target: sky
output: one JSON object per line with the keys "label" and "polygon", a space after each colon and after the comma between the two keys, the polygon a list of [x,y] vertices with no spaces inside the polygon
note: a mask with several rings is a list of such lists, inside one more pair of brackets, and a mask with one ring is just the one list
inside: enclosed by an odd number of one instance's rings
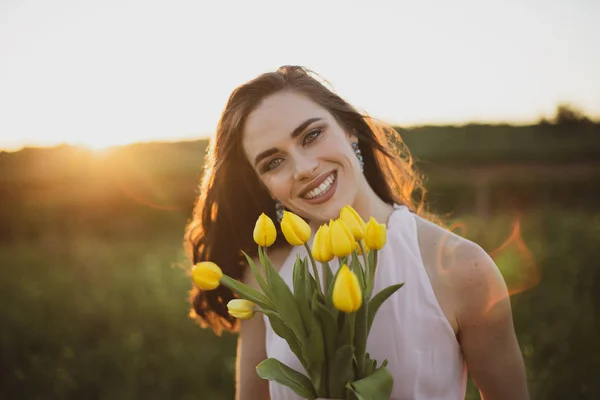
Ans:
{"label": "sky", "polygon": [[593,118],[600,115],[600,1],[592,0],[409,0],[231,1],[125,0],[1,0],[0,5],[0,149],[15,150],[25,146],[50,146],[67,143],[99,148],[139,141],[168,141],[196,139],[212,135],[229,94],[237,85],[286,63],[308,66],[329,82],[335,91],[363,112],[393,125],[456,124],[471,122],[531,123],[543,116],[551,117],[558,103],[571,103]]}

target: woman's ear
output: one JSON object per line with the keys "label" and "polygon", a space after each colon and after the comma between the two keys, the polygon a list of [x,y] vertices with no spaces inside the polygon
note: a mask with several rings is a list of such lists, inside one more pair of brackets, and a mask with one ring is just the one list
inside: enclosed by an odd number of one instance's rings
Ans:
{"label": "woman's ear", "polygon": [[348,135],[347,136],[349,141],[349,144],[356,143],[358,143],[358,137],[355,129],[351,129],[353,130],[346,134]]}

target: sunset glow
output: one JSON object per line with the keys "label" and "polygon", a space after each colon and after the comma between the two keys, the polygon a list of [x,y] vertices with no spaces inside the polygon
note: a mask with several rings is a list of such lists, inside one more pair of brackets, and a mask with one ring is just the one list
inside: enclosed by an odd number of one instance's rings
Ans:
{"label": "sunset glow", "polygon": [[274,1],[239,2],[145,1],[140,0],[83,2],[71,0],[18,2],[11,0],[0,3],[0,112],[0,149],[14,149],[28,145],[82,144],[92,148],[143,141],[188,139],[211,136],[231,89],[263,72],[273,70],[284,63],[308,66],[332,84],[335,90],[362,111],[389,123],[402,125],[508,121],[514,123],[533,123],[541,116],[551,116],[558,102],[570,102],[592,116],[600,116],[600,80],[596,77],[600,66],[600,41],[600,3],[588,1],[558,2],[477,2],[472,0],[411,2],[373,1],[305,1],[290,13]]}

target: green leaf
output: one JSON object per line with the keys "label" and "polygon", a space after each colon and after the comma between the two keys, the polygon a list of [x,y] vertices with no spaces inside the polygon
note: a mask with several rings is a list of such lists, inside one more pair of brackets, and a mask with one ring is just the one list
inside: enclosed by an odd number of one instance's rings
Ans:
{"label": "green leaf", "polygon": [[326,306],[331,309],[335,309],[333,303],[332,298],[333,288],[334,286],[338,276],[341,269],[341,268],[342,267],[338,268],[330,283],[328,290],[328,294],[325,301]]}
{"label": "green leaf", "polygon": [[355,273],[358,279],[361,289],[364,294],[365,288],[365,276],[364,271],[361,264],[360,264],[358,256],[356,252],[357,251],[354,251],[352,256],[350,269]]}
{"label": "green leaf", "polygon": [[271,271],[266,268],[266,249],[259,245],[258,248],[258,253],[260,262],[264,269],[267,282],[271,281],[270,280]]}
{"label": "green leaf", "polygon": [[224,274],[221,278],[220,282],[234,292],[238,294],[241,298],[246,299],[252,301],[264,309],[274,310],[272,309],[276,308],[269,298],[259,291]]}
{"label": "green leaf", "polygon": [[261,272],[252,259],[252,258],[242,251],[247,261],[250,266],[255,279],[266,296],[273,300],[270,289],[267,284]]}
{"label": "green leaf", "polygon": [[381,367],[372,374],[367,377],[354,382],[349,383],[345,386],[357,396],[358,400],[389,400],[393,387],[393,378],[386,367]]}
{"label": "green leaf", "polygon": [[316,309],[318,313],[320,322],[322,327],[325,347],[325,353],[327,357],[328,363],[333,356],[333,354],[336,348],[337,322],[337,310],[328,308],[322,303],[318,302],[316,305]]}
{"label": "green leaf", "polygon": [[369,302],[368,308],[367,329],[367,335],[369,334],[375,315],[382,304],[388,298],[404,285],[404,283],[399,283],[387,287],[382,290],[375,295]]}
{"label": "green leaf", "polygon": [[298,254],[294,265],[293,278],[294,296],[297,302],[304,325],[308,327],[311,322],[310,307],[306,283],[308,272],[306,268],[306,259],[302,260]]}
{"label": "green leaf", "polygon": [[353,349],[351,345],[343,345],[336,350],[328,366],[328,388],[330,397],[341,399],[346,397],[346,384],[354,380],[353,355]]}
{"label": "green leaf", "polygon": [[368,306],[364,301],[356,313],[355,328],[354,339],[355,355],[357,363],[357,377],[360,378],[366,376],[365,371],[365,359],[367,342],[368,332]]}
{"label": "green leaf", "polygon": [[263,312],[269,319],[272,328],[275,333],[286,341],[291,350],[296,356],[306,370],[308,366],[304,356],[301,344],[299,340],[294,333],[286,323],[277,312],[267,310],[263,310]]}
{"label": "green leaf", "polygon": [[293,286],[294,290],[293,290],[295,295],[298,293],[299,289],[303,283],[302,278],[302,274],[303,270],[300,268],[302,265],[302,260],[301,260],[299,255],[297,253],[293,268]]}
{"label": "green leaf", "polygon": [[305,355],[308,365],[307,371],[314,386],[319,394],[324,394],[322,385],[324,376],[323,376],[325,364],[325,345],[323,335],[322,325],[319,318],[317,304],[319,301],[319,294],[315,289],[311,300],[312,306],[311,319],[311,323],[309,327],[309,334],[306,347],[305,348]]}
{"label": "green leaf", "polygon": [[287,284],[275,269],[268,257],[265,257],[265,267],[268,272],[268,283],[272,290],[276,306],[276,310],[282,318],[284,318],[287,324],[292,330],[298,338],[303,346],[307,335],[306,327],[303,323],[301,313],[297,302],[290,288]]}
{"label": "green leaf", "polygon": [[273,380],[288,387],[304,399],[314,400],[316,397],[315,389],[309,379],[303,374],[287,366],[274,358],[268,358],[257,365],[256,369],[260,378],[264,379]]}
{"label": "green leaf", "polygon": [[372,374],[377,368],[377,361],[372,359],[371,358],[369,353],[367,352],[365,356],[365,376],[368,376]]}

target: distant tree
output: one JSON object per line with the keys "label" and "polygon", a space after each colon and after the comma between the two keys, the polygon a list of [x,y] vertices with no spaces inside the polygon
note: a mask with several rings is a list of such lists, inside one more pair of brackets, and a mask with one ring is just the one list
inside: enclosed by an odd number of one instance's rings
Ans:
{"label": "distant tree", "polygon": [[549,121],[546,117],[542,117],[538,120],[537,124],[543,126],[548,126],[552,124],[550,120]]}
{"label": "distant tree", "polygon": [[554,123],[557,125],[576,125],[587,124],[591,122],[591,121],[582,111],[575,107],[566,103],[562,103],[557,106],[556,113],[554,119]]}

